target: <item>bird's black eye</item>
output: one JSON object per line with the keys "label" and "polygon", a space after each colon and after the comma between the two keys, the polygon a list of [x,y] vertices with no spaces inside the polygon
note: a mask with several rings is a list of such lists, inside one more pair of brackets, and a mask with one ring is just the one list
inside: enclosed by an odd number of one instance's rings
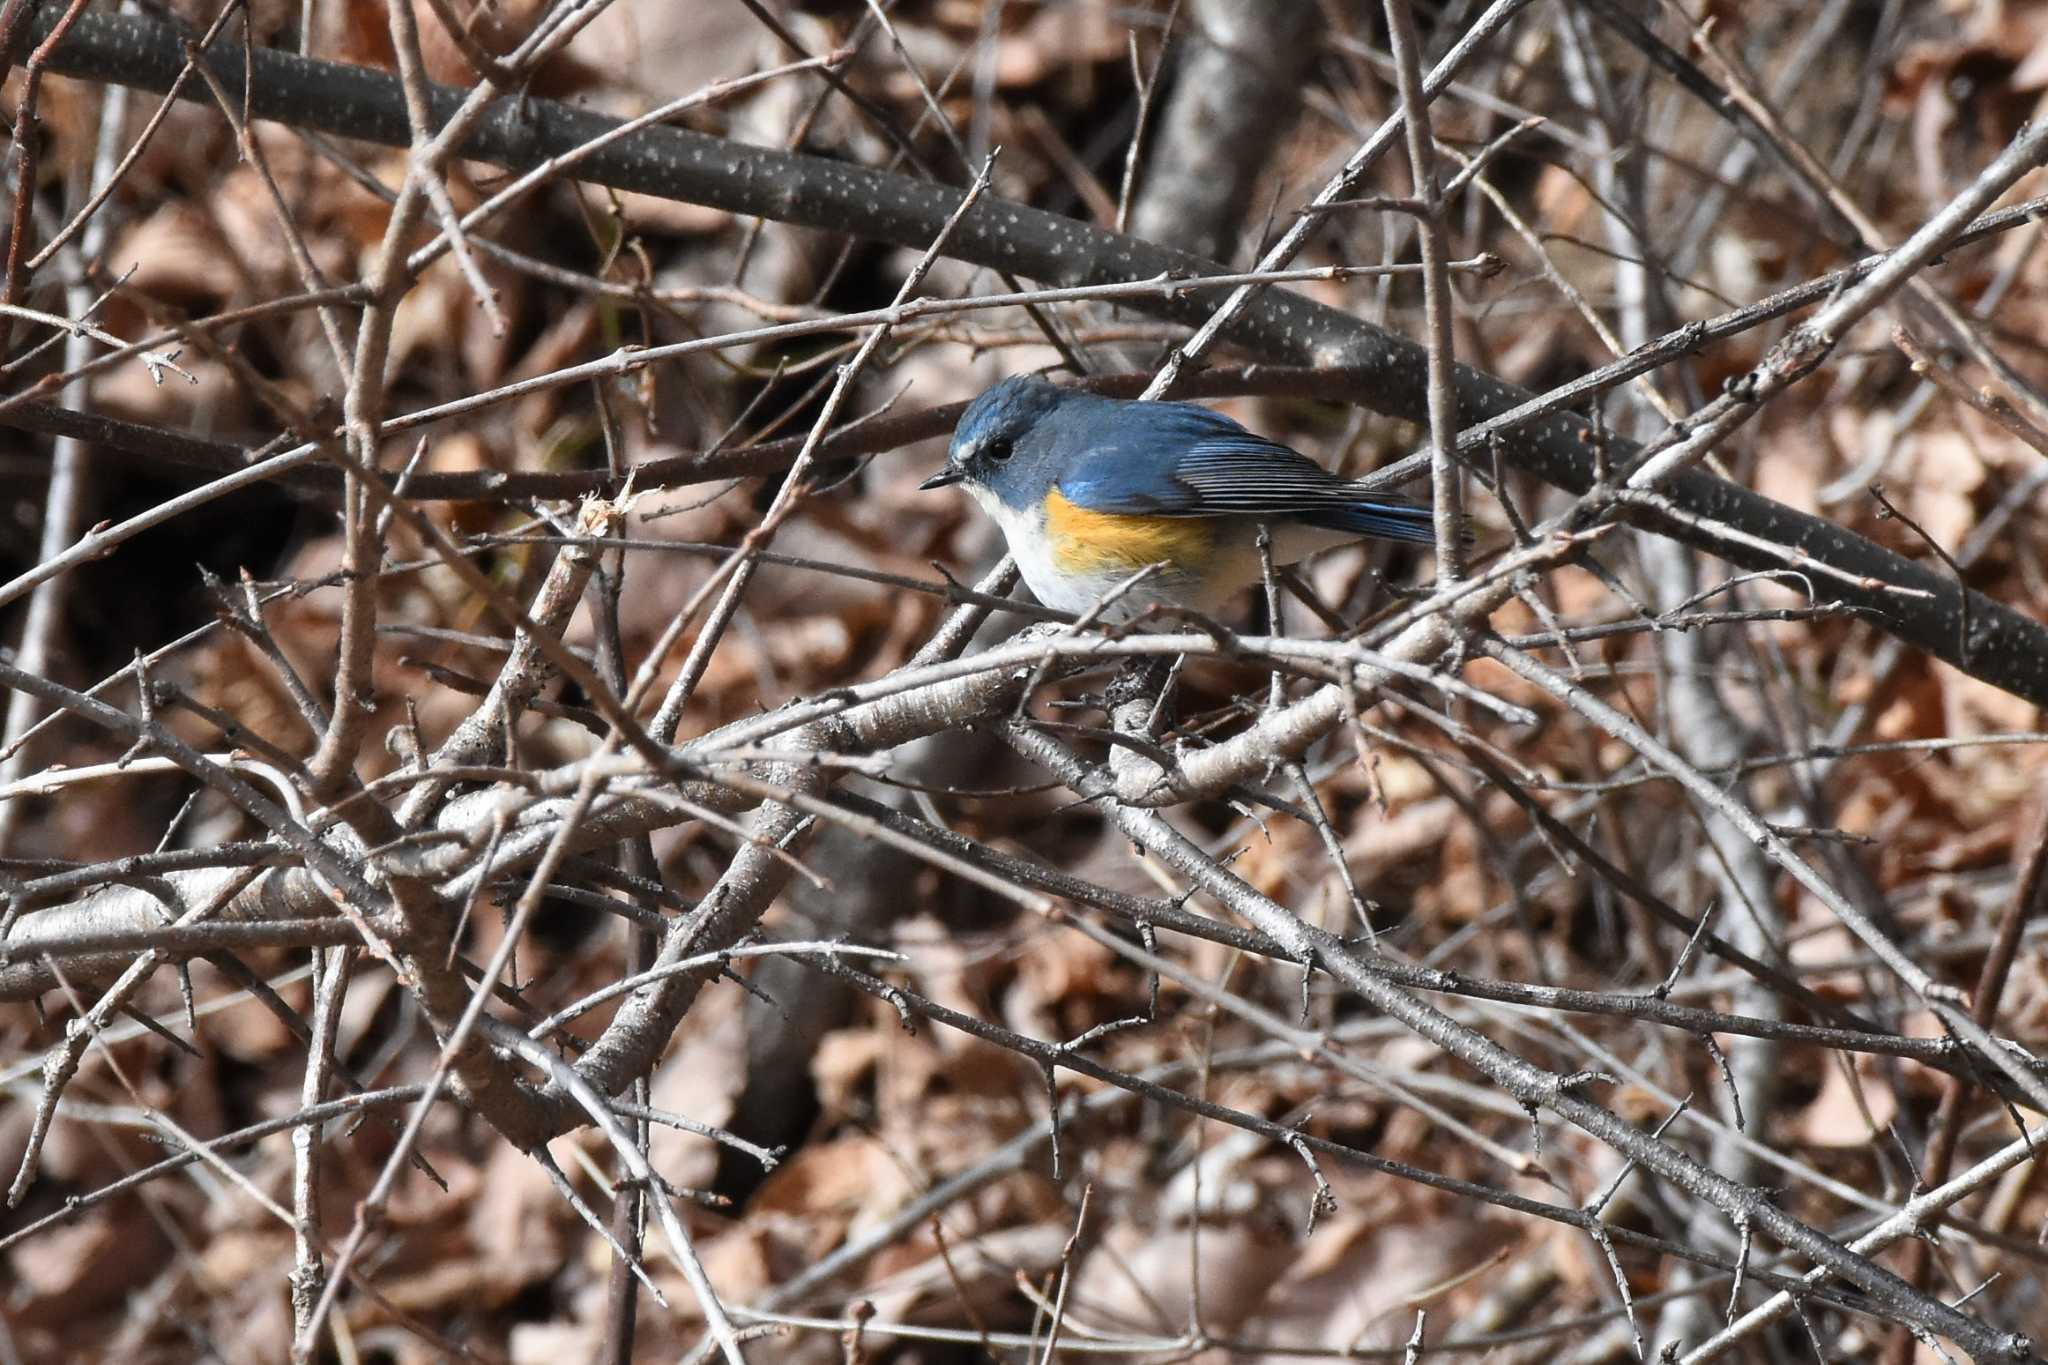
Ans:
{"label": "bird's black eye", "polygon": [[1014,453],[1012,442],[1007,439],[998,438],[990,440],[983,445],[982,452],[986,459],[999,463],[1008,461]]}

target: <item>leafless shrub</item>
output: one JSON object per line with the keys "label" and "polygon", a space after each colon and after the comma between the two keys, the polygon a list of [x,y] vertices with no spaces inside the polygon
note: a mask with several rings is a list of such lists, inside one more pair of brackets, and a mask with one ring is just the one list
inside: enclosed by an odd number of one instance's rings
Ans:
{"label": "leafless shrub", "polygon": [[[16,103],[0,419],[12,432],[0,796],[0,1055],[8,1085],[5,1358],[961,1359],[1545,1357],[2027,1359],[2047,1327],[2030,1123],[2048,1108],[2037,926],[2043,911],[2043,455],[2037,95],[2048,22],[1995,6],[1642,6],[1587,0],[1365,6],[775,6],[362,4],[118,16],[50,3],[0,5]],[[1435,496],[1435,573],[1381,545],[1338,550],[1218,622],[1165,613],[1113,628],[1031,606],[970,508],[916,488],[965,399],[998,375],[1054,366],[1121,396],[1208,398],[1342,467]]]}

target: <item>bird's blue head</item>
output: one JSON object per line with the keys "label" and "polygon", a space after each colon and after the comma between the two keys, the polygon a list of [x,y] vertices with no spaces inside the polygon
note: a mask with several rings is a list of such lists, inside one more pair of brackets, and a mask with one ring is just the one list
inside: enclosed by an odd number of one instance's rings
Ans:
{"label": "bird's blue head", "polygon": [[945,466],[920,486],[928,490],[958,483],[985,505],[992,501],[1014,510],[1037,506],[1059,475],[1055,424],[1048,421],[1055,413],[1092,399],[1092,395],[1065,389],[1034,376],[1016,376],[989,387],[965,409],[956,427]]}

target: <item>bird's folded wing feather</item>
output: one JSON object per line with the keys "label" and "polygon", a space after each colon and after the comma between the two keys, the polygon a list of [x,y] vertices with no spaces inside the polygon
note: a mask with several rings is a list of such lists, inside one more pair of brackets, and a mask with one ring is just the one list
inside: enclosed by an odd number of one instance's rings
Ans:
{"label": "bird's folded wing feather", "polygon": [[1255,435],[1223,415],[1192,405],[1157,404],[1142,424],[1127,424],[1092,441],[1059,481],[1060,491],[1072,502],[1091,511],[1114,514],[1163,516],[1310,515],[1370,506],[1393,512],[1417,507],[1399,495],[1364,491],[1298,452]]}

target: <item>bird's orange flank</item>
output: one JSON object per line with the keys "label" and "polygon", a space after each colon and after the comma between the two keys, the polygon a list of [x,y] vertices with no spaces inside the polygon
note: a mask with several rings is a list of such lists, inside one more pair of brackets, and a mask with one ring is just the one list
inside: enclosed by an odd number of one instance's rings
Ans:
{"label": "bird's orange flank", "polygon": [[1071,502],[1055,486],[1045,497],[1045,529],[1056,568],[1070,574],[1130,573],[1159,562],[1174,568],[1200,569],[1213,547],[1212,529],[1202,518],[1122,515],[1092,511]]}

